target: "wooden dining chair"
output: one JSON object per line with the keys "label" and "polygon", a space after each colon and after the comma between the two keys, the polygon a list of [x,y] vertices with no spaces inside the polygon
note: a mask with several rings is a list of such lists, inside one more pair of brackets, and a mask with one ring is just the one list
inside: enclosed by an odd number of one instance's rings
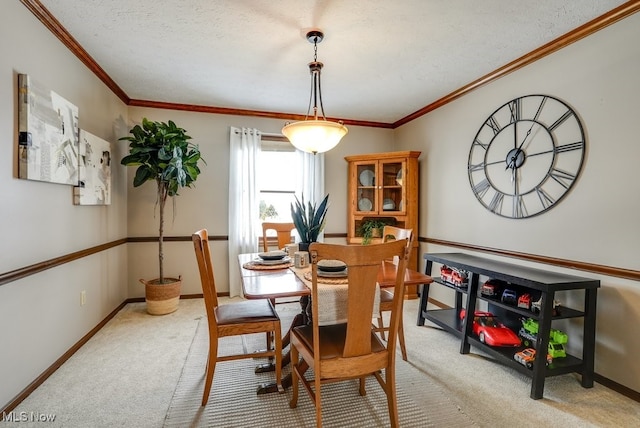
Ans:
{"label": "wooden dining chair", "polygon": [[[393,308],[393,292],[387,289],[381,288],[380,293],[380,311],[377,318],[378,326],[374,327],[374,331],[379,332],[383,340],[385,339],[385,332],[387,332],[390,327],[384,325],[382,312],[390,312]],[[387,242],[393,240],[407,240],[408,250],[409,252],[413,244],[413,236],[412,229],[405,229],[387,225],[383,229],[383,242]],[[398,337],[403,360],[408,361],[405,343],[403,325],[403,318],[401,315],[399,318]]]}
{"label": "wooden dining chair", "polygon": [[[404,296],[404,277],[408,255],[406,241],[399,240],[390,242],[365,246],[355,246],[313,243],[309,247],[312,271],[311,324],[295,327],[290,331],[290,342],[292,369],[292,396],[290,407],[297,407],[299,383],[303,385],[315,404],[317,428],[322,426],[321,384],[351,379],[360,379],[359,394],[365,396],[365,381],[367,376],[374,375],[387,396],[389,415],[392,427],[398,426],[395,374],[395,347],[400,313]],[[343,261],[348,267],[346,322],[329,325],[320,325],[318,314],[325,312],[319,307],[318,274],[318,262],[324,259],[335,259]],[[378,272],[382,261],[398,255],[399,260],[394,290],[394,304],[386,347],[371,327]],[[310,367],[313,371],[313,378],[308,379],[305,374]],[[384,379],[380,371],[384,369]]]}
{"label": "wooden dining chair", "polygon": [[[263,247],[263,251],[265,252],[269,251],[267,232],[270,230],[276,231],[277,235],[278,249],[283,249],[285,245],[291,243],[292,240],[291,235],[291,231],[296,229],[294,222],[277,223],[279,222],[262,222],[262,228],[263,232],[262,235]],[[272,304],[276,305],[276,299],[270,299]],[[289,256],[293,258],[293,254]]]}
{"label": "wooden dining chair", "polygon": [[268,240],[267,235],[267,231],[271,230],[275,230],[277,234],[278,249],[283,249],[285,245],[291,243],[291,231],[295,229],[295,226],[293,222],[283,223],[267,222],[263,222],[262,225],[263,232],[262,236],[263,242],[263,251],[265,252],[269,251]]}
{"label": "wooden dining chair", "polygon": [[[279,392],[284,392],[281,382],[282,353],[281,324],[273,305],[268,299],[252,300],[220,305],[218,301],[213,268],[208,240],[208,234],[205,228],[192,234],[193,241],[201,280],[208,322],[209,336],[209,351],[205,374],[205,383],[202,401],[202,407],[207,404],[217,362],[248,358],[263,357],[274,357],[276,381]],[[267,333],[268,344],[273,337],[274,347],[268,346],[266,350],[258,351],[245,354],[239,354],[218,356],[218,341],[220,337],[259,333]]]}

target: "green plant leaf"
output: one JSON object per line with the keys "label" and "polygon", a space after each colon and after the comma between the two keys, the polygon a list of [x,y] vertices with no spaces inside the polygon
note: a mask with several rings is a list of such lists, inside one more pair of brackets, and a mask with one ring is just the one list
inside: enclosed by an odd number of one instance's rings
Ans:
{"label": "green plant leaf", "polygon": [[309,201],[306,205],[303,194],[300,201],[296,196],[295,202],[291,204],[291,213],[294,224],[302,242],[315,242],[325,226],[326,216],[328,208],[328,198],[328,193],[317,208]]}

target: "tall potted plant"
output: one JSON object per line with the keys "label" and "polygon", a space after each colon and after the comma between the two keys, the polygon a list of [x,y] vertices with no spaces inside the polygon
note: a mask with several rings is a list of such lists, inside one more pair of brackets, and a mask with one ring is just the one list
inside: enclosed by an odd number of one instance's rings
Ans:
{"label": "tall potted plant", "polygon": [[122,165],[138,167],[133,182],[135,188],[148,181],[155,181],[157,187],[156,204],[159,208],[159,249],[158,253],[159,269],[159,277],[149,281],[143,279],[139,280],[145,285],[145,295],[147,303],[147,310],[150,314],[159,315],[170,313],[177,309],[180,295],[181,282],[180,278],[169,278],[164,276],[164,255],[163,250],[165,205],[168,198],[176,196],[181,188],[190,187],[200,174],[198,163],[202,158],[198,146],[188,142],[191,138],[184,129],[177,126],[173,121],[163,122],[151,121],[143,117],[142,126],[136,125],[130,131],[131,136],[119,138],[130,142],[129,153],[121,161]]}
{"label": "tall potted plant", "polygon": [[318,206],[309,201],[305,206],[304,194],[301,201],[295,196],[295,203],[291,203],[291,213],[294,224],[301,241],[299,247],[301,251],[308,251],[309,243],[316,242],[319,235],[325,227],[326,215],[328,208],[328,199],[329,195],[327,194]]}

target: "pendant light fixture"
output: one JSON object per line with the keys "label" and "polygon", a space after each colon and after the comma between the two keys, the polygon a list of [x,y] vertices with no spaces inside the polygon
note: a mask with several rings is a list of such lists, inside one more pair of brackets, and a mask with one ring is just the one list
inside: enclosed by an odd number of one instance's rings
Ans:
{"label": "pendant light fixture", "polygon": [[[314,58],[312,62],[308,64],[311,76],[311,91],[308,110],[304,120],[286,124],[281,131],[297,149],[314,154],[325,152],[334,148],[348,131],[342,122],[333,122],[326,119],[323,107],[321,89],[321,71],[323,64],[317,60],[317,44],[323,40],[324,34],[320,31],[314,30],[307,33],[307,40],[314,45]],[[313,105],[313,119],[309,119],[312,103]],[[317,115],[321,113],[321,118]]]}

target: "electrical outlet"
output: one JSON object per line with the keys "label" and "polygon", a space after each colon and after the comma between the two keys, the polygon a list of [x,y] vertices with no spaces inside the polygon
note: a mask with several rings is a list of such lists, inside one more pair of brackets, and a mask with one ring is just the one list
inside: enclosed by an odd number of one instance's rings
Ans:
{"label": "electrical outlet", "polygon": [[80,302],[81,306],[85,305],[86,301],[86,291],[82,289],[80,297]]}

